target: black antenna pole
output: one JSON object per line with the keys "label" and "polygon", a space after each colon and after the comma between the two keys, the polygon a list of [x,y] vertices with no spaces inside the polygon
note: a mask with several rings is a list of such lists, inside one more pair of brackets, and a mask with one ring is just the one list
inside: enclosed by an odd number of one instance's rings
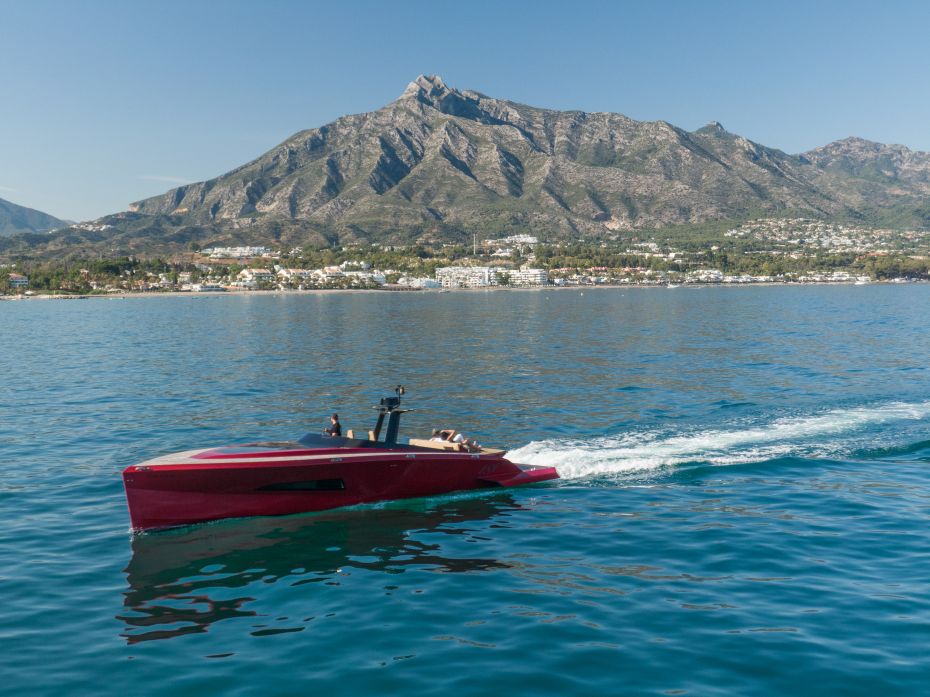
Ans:
{"label": "black antenna pole", "polygon": [[378,441],[386,415],[387,417],[387,429],[384,441],[387,444],[392,445],[396,444],[399,430],[400,415],[408,410],[400,409],[401,397],[406,391],[402,384],[395,387],[395,397],[390,397],[382,398],[377,408],[379,412],[377,421],[374,432],[374,439]]}

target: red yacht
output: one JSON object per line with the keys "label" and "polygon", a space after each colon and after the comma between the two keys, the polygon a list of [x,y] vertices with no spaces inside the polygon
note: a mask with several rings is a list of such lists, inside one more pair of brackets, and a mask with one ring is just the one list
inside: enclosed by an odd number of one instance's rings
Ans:
{"label": "red yacht", "polygon": [[474,489],[518,486],[559,478],[555,468],[515,464],[506,459],[503,450],[451,442],[455,431],[443,430],[444,440],[410,438],[407,444],[398,443],[400,416],[408,410],[399,408],[404,389],[398,385],[396,396],[380,399],[376,427],[361,439],[350,430],[344,437],[310,434],[295,442],[254,443],[188,451],[166,455],[124,469],[123,477],[133,530],[149,530],[235,517],[284,515],[394,499],[414,498]]}

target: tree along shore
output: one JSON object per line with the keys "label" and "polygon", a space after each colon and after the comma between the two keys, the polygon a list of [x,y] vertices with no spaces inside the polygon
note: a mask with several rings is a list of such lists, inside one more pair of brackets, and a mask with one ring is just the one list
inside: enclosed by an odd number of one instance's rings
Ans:
{"label": "tree along shore", "polygon": [[56,293],[91,294],[124,291],[173,291],[203,283],[231,286],[245,270],[265,269],[269,275],[255,287],[262,290],[376,288],[379,284],[349,275],[327,278],[321,282],[280,278],[277,269],[304,270],[340,267],[377,269],[388,285],[404,278],[435,279],[437,269],[446,266],[488,266],[504,273],[527,266],[546,270],[550,281],[578,285],[634,285],[677,284],[701,281],[700,275],[717,275],[717,281],[735,277],[747,282],[791,282],[843,280],[842,275],[876,281],[897,279],[922,280],[930,279],[930,257],[910,251],[867,253],[797,250],[789,252],[757,251],[738,240],[732,250],[719,247],[684,249],[682,244],[660,246],[650,242],[643,250],[635,253],[626,248],[593,243],[536,246],[515,250],[508,256],[478,252],[467,246],[383,248],[377,246],[271,252],[267,256],[242,259],[212,259],[196,250],[168,258],[129,256],[106,259],[75,259],[52,261],[22,260],[0,265],[0,293]]}

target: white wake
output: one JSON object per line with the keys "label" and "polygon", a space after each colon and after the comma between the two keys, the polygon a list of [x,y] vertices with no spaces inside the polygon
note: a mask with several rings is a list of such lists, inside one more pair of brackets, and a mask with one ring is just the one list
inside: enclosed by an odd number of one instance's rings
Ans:
{"label": "white wake", "polygon": [[663,431],[634,432],[585,440],[556,439],[532,442],[507,454],[508,459],[518,463],[555,466],[563,479],[632,472],[695,462],[723,465],[756,462],[782,456],[833,456],[887,439],[888,433],[875,432],[875,427],[901,422],[926,420],[930,415],[930,401],[919,403],[894,402],[875,406],[833,410],[813,415],[781,418],[766,424],[755,424],[719,430],[698,430],[689,433],[673,434]]}

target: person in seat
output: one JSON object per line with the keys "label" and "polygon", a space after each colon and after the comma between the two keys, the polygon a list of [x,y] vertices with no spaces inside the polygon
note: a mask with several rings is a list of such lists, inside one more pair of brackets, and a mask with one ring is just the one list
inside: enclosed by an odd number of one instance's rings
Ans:
{"label": "person in seat", "polygon": [[324,432],[330,436],[335,437],[340,437],[342,434],[341,425],[339,421],[338,413],[333,413],[331,417],[331,421],[329,427],[324,428]]}

